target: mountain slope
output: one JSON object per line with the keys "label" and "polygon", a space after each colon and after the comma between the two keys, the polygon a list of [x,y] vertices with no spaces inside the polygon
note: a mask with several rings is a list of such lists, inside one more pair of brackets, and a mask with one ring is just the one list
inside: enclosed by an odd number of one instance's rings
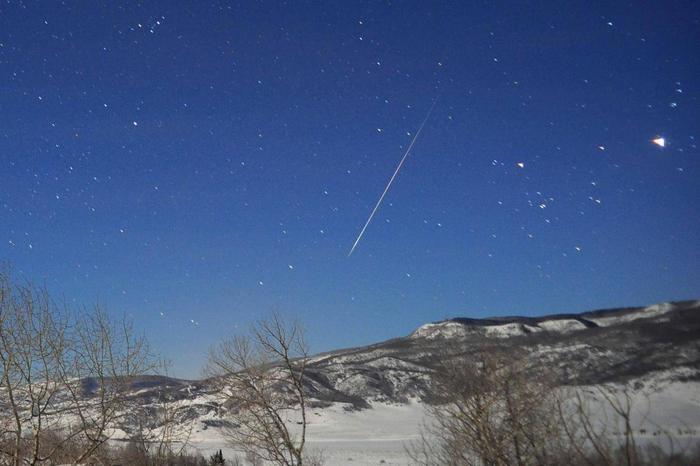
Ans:
{"label": "mountain slope", "polygon": [[328,353],[313,359],[308,366],[312,393],[321,400],[344,398],[371,401],[403,402],[413,397],[425,399],[430,395],[429,372],[442,359],[456,357],[470,357],[480,352],[497,348],[507,351],[515,351],[529,358],[532,364],[545,363],[551,367],[558,368],[562,383],[579,385],[621,381],[655,371],[688,368],[695,371],[691,377],[698,378],[697,370],[700,366],[700,301],[674,302],[639,308],[630,308],[536,317],[506,317],[486,319],[459,318],[421,326],[409,336],[366,347]]}
{"label": "mountain slope", "polygon": [[[321,409],[342,404],[345,410],[361,410],[377,403],[431,402],[430,372],[444,359],[459,357],[473,358],[481,352],[494,350],[511,351],[525,357],[532,366],[543,364],[555,371],[563,385],[592,385],[609,382],[620,382],[663,374],[664,380],[671,382],[700,381],[700,301],[685,301],[638,308],[617,309],[536,317],[502,317],[486,319],[459,318],[423,325],[407,336],[364,347],[329,352],[314,357],[308,362],[306,386],[313,409]],[[189,381],[150,377],[135,382],[133,394],[145,406],[165,397],[175,409],[178,422],[196,421],[203,428],[225,424],[225,407],[221,403],[211,380]]]}

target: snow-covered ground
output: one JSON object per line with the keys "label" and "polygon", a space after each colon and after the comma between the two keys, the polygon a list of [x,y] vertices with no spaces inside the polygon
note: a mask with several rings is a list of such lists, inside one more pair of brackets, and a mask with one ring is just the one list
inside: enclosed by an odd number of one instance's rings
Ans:
{"label": "snow-covered ground", "polygon": [[[411,464],[405,448],[419,436],[421,425],[427,420],[425,407],[420,403],[414,401],[407,404],[373,404],[370,410],[347,411],[348,405],[335,404],[328,408],[311,410],[307,434],[307,448],[322,451],[326,465],[374,465],[381,464],[404,465]],[[675,449],[700,440],[700,382],[675,382],[668,379],[671,374],[655,373],[639,380],[639,390],[635,392],[633,398],[635,429],[641,441],[655,441],[666,438],[661,432],[669,433],[674,436]],[[205,430],[195,430],[191,438],[192,446],[206,455],[222,447],[225,455],[232,456],[236,453],[227,446],[219,431],[210,428]],[[295,419],[290,419],[292,425]]]}
{"label": "snow-covered ground", "polygon": [[[393,464],[397,465],[410,464],[404,448],[419,435],[421,425],[425,418],[425,409],[422,404],[414,402],[407,404],[390,405],[386,404],[373,404],[371,408],[359,411],[348,411],[349,405],[337,404],[327,408],[311,410],[307,430],[307,448],[322,452],[326,465],[345,464],[355,465],[374,464]],[[235,451],[227,446],[219,431],[212,428],[194,431],[191,438],[192,446],[207,456],[220,448],[230,456],[235,455]]]}
{"label": "snow-covered ground", "polygon": [[399,405],[373,404],[371,409],[351,412],[344,411],[343,407],[338,405],[319,411],[313,411],[308,429],[309,447],[323,452],[328,464],[378,464],[382,459],[388,464],[406,464],[405,444],[418,437],[420,427],[425,417],[425,410],[423,405],[414,402],[409,404]]}

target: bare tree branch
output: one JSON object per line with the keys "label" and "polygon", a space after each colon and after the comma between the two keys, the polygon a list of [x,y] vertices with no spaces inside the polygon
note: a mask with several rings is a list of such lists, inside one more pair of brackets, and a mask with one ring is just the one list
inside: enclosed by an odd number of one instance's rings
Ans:
{"label": "bare tree branch", "polygon": [[[251,327],[249,334],[236,336],[223,341],[210,351],[207,372],[218,380],[225,395],[234,427],[227,430],[228,442],[235,448],[241,449],[253,457],[258,457],[275,464],[294,466],[303,464],[307,422],[306,413],[306,395],[304,389],[304,378],[308,352],[303,329],[299,323],[287,323],[276,313],[267,319],[261,320]],[[300,433],[296,436],[288,425],[293,422],[287,416],[294,412],[299,414]]]}

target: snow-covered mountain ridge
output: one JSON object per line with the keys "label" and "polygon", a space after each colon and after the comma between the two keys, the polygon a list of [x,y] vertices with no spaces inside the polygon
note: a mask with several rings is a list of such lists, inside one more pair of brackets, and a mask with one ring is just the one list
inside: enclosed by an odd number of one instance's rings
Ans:
{"label": "snow-covered mountain ridge", "polygon": [[[314,420],[327,411],[361,412],[379,406],[421,405],[432,401],[430,372],[445,359],[477,357],[481,352],[497,349],[524,356],[530,365],[544,365],[555,370],[562,384],[579,386],[628,381],[655,389],[651,382],[691,392],[700,385],[700,301],[685,301],[638,308],[618,309],[538,317],[508,317],[484,319],[461,318],[424,325],[407,336],[363,347],[328,352],[311,358],[307,365],[306,385]],[[183,425],[194,426],[195,437],[216,430],[226,423],[226,405],[218,395],[214,380],[189,381],[160,377],[144,377],[134,382],[132,396],[146,409],[157,410],[165,398],[173,410],[176,421]]]}
{"label": "snow-covered mountain ridge", "polygon": [[430,371],[443,359],[455,357],[469,357],[483,351],[498,348],[524,355],[534,364],[546,363],[558,368],[562,383],[585,384],[624,380],[651,372],[689,367],[697,371],[700,366],[700,301],[694,300],[642,307],[592,311],[578,314],[561,314],[538,317],[504,317],[485,319],[458,318],[422,326],[408,336],[365,347],[332,352],[313,359],[309,365],[310,390],[320,398],[357,400],[360,408],[364,402],[380,401],[403,402],[413,398],[430,400]]}
{"label": "snow-covered mountain ridge", "polygon": [[561,333],[567,333],[588,328],[612,326],[640,319],[652,319],[657,318],[680,307],[700,307],[700,300],[676,303],[667,302],[640,308],[627,308],[595,311],[578,314],[561,314],[538,317],[506,317],[483,319],[456,318],[441,322],[425,324],[413,332],[409,337],[416,338],[445,338],[464,337],[472,334],[476,334],[488,337],[501,338],[526,335],[543,331]]}

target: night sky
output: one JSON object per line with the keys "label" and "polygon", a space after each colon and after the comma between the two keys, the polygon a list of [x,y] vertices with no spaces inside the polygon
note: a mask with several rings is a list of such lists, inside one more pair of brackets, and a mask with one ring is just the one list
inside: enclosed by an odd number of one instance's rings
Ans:
{"label": "night sky", "polygon": [[[47,286],[54,295],[78,306],[99,302],[111,315],[128,315],[174,365],[174,375],[197,377],[208,346],[273,310],[305,321],[313,351],[358,345],[406,334],[423,323],[455,316],[534,315],[700,298],[700,7],[697,2],[307,2],[107,2],[9,1],[0,4],[0,260],[10,263],[16,276]],[[434,101],[434,110],[353,255],[349,250]]]}

